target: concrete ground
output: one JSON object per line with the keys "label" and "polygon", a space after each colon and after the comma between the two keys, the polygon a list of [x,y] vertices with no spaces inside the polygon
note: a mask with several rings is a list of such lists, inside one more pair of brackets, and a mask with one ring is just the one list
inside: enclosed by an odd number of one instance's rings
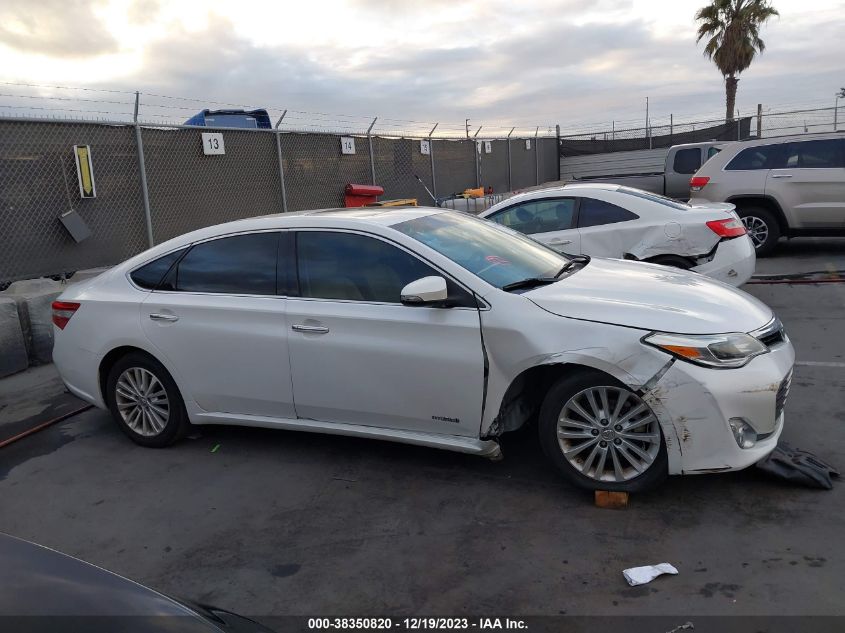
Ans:
{"label": "concrete ground", "polygon": [[[0,530],[70,553],[166,592],[208,602],[249,615],[416,615],[420,614],[609,615],[717,615],[845,615],[845,562],[838,546],[845,529],[845,481],[829,492],[789,486],[752,469],[740,473],[673,478],[657,492],[634,496],[626,510],[599,510],[589,496],[564,484],[542,457],[532,428],[505,437],[503,462],[408,446],[294,432],[229,428],[204,428],[199,437],[163,450],[141,449],[126,439],[103,411],[91,410],[0,450]],[[796,346],[798,363],[786,412],[785,440],[845,468],[845,284],[818,285],[753,285],[745,288],[774,307]],[[761,274],[845,267],[845,240],[804,240],[782,245],[778,257],[758,262]],[[672,562],[681,572],[639,587],[628,588],[620,572],[626,567],[661,562]]]}

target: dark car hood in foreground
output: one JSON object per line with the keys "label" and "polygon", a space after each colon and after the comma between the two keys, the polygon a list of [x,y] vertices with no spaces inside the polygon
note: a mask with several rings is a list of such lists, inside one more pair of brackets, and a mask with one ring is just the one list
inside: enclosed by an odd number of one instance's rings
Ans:
{"label": "dark car hood in foreground", "polygon": [[[226,630],[234,633],[268,631],[254,622],[222,612],[220,626],[213,622],[217,614],[200,607],[187,606],[142,585],[100,568],[56,551],[0,533],[0,622],[14,618],[17,624],[12,628],[2,627],[7,630],[51,630],[56,633],[68,630],[159,631],[186,633],[208,633]],[[74,626],[63,626],[66,619],[74,621]]]}
{"label": "dark car hood in foreground", "polygon": [[690,334],[710,334],[730,332],[749,332],[765,325],[773,318],[772,310],[751,295],[697,273],[659,265],[611,259],[593,258],[589,264],[558,282],[530,290],[525,296],[540,307],[559,316],[609,323],[641,329]]}

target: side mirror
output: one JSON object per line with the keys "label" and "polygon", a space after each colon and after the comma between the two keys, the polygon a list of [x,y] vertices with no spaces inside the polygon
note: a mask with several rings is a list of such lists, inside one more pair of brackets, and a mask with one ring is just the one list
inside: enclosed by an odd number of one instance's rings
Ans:
{"label": "side mirror", "polygon": [[441,304],[447,300],[448,293],[446,280],[442,277],[438,276],[430,276],[418,279],[408,284],[401,290],[400,299],[403,305],[420,306],[436,304]]}

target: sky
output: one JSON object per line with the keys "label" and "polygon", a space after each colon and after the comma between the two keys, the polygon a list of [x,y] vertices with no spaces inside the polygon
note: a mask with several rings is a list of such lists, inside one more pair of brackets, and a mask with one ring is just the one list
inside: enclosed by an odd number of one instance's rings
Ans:
{"label": "sky", "polygon": [[[472,125],[583,129],[619,121],[616,128],[644,121],[647,96],[652,121],[716,118],[724,114],[723,78],[695,43],[694,13],[706,0],[406,0],[248,0],[3,0],[0,6],[0,105],[20,104],[70,107],[47,97],[94,99],[73,106],[103,112],[131,109],[122,93],[79,92],[37,86],[66,86],[142,92],[142,115],[164,119],[186,117],[211,101],[266,107],[277,115],[289,108],[287,122],[332,120],[356,127],[372,116],[412,128],[439,121],[443,129],[459,128],[468,117]],[[773,0],[781,14],[762,29],[767,51],[741,76],[737,105],[741,114],[752,114],[758,103],[779,110],[802,106],[833,107],[835,93],[845,82],[845,0]],[[148,95],[189,97],[198,101],[181,101]]]}

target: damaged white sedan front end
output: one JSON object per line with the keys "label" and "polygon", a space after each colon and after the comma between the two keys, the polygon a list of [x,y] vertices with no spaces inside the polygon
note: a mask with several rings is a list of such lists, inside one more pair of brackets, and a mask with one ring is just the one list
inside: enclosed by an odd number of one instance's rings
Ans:
{"label": "damaged white sedan front end", "polygon": [[[517,427],[538,411],[542,428],[547,385],[570,371],[592,370],[596,379],[571,390],[572,398],[555,413],[560,452],[569,458],[557,465],[576,471],[572,481],[585,487],[627,490],[645,489],[636,483],[656,464],[668,474],[691,474],[743,469],[763,459],[775,448],[783,426],[783,411],[791,380],[794,352],[781,324],[768,307],[747,294],[689,273],[652,265],[593,259],[578,272],[560,283],[532,288],[518,297],[529,300],[541,310],[520,321],[518,333],[512,324],[500,322],[494,310],[482,317],[491,365],[490,390],[507,389],[501,406],[487,410],[487,434],[496,435]],[[655,417],[666,453],[664,466],[651,446],[648,413]],[[537,355],[521,356],[525,347],[535,347]],[[541,354],[541,349],[567,349],[556,354]],[[601,381],[602,373],[614,379]]]}

